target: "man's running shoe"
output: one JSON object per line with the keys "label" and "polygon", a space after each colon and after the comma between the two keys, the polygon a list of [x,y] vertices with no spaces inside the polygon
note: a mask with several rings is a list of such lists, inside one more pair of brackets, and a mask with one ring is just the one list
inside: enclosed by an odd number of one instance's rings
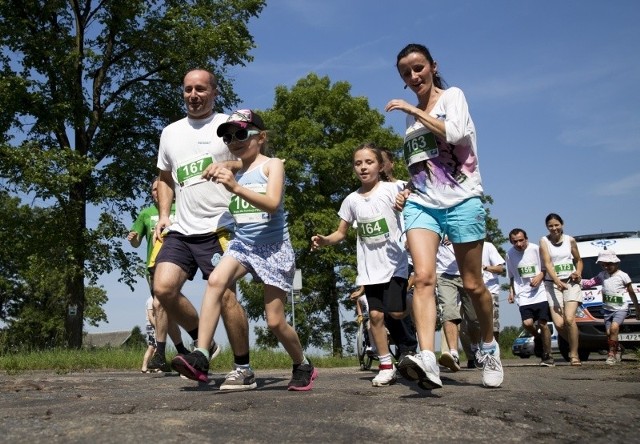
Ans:
{"label": "man's running shoe", "polygon": [[459,356],[455,356],[450,353],[445,351],[446,352],[442,352],[438,362],[441,365],[447,368],[453,372],[456,372],[460,370]]}
{"label": "man's running shoe", "polygon": [[393,364],[381,364],[379,367],[379,371],[377,375],[373,378],[372,382],[372,386],[377,387],[381,387],[390,385],[395,383],[397,379],[396,374],[396,369]]}
{"label": "man's running shoe", "polygon": [[405,356],[397,365],[398,370],[405,379],[417,381],[419,386],[426,390],[430,390],[440,388],[443,386],[439,376],[439,369],[434,356],[431,365],[424,363],[420,353],[417,354]]}
{"label": "man's running shoe", "polygon": [[255,379],[255,374],[251,368],[237,368],[226,375],[225,380],[220,387],[220,390],[233,390],[238,391],[255,389],[257,386]]}
{"label": "man's running shoe", "polygon": [[555,366],[555,362],[553,357],[551,355],[547,354],[543,356],[540,363],[540,366],[552,367]]}
{"label": "man's running shoe", "polygon": [[208,374],[209,366],[209,361],[203,353],[197,350],[185,355],[178,355],[172,360],[171,365],[176,371],[187,378],[201,382],[209,382]]}
{"label": "man's running shoe", "polygon": [[482,360],[482,353],[480,349],[478,348],[473,352],[474,354],[474,358],[475,368],[477,368],[482,369],[484,364]]}
{"label": "man's running shoe", "polygon": [[292,377],[288,385],[288,390],[295,391],[307,391],[313,389],[313,381],[318,377],[318,370],[310,363],[308,364],[293,365]]}
{"label": "man's running shoe", "polygon": [[479,362],[483,365],[483,384],[485,387],[496,388],[502,384],[504,375],[500,357],[500,351],[499,346],[496,341],[494,347],[487,349],[483,349],[479,350],[480,356]]}
{"label": "man's running shoe", "polygon": [[167,373],[171,372],[171,367],[166,361],[165,356],[156,352],[149,361],[147,365],[148,369]]}

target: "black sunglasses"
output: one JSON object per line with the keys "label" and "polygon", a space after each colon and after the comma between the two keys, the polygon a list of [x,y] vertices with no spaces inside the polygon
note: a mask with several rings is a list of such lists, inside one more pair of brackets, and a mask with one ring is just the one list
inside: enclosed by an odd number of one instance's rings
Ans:
{"label": "black sunglasses", "polygon": [[256,130],[239,129],[233,133],[226,133],[222,135],[222,139],[225,144],[230,144],[234,139],[241,142],[246,141],[250,137],[254,135],[260,134],[260,131]]}

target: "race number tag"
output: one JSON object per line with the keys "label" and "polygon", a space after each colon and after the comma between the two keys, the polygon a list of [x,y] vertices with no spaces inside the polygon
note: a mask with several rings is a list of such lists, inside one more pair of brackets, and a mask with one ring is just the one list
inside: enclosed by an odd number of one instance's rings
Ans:
{"label": "race number tag", "polygon": [[406,136],[403,147],[404,152],[404,156],[407,166],[426,160],[437,157],[439,153],[436,140],[435,135],[426,128],[423,127],[412,132]]}
{"label": "race number tag", "polygon": [[199,183],[207,181],[201,177],[206,167],[214,162],[213,157],[208,153],[204,153],[186,161],[177,168],[177,175],[178,181],[181,187],[187,187]]}
{"label": "race number tag", "polygon": [[388,225],[386,219],[382,217],[373,218],[358,220],[358,235],[363,242],[371,245],[386,242],[390,236]]}
{"label": "race number tag", "polygon": [[518,272],[521,278],[532,278],[538,274],[536,270],[536,266],[534,265],[526,265],[524,266],[518,267]]}
{"label": "race number tag", "polygon": [[574,270],[574,264],[572,263],[560,263],[562,264],[558,264],[554,265],[554,269],[556,273],[558,276],[563,275],[571,274]]}
{"label": "race number tag", "polygon": [[625,302],[625,297],[621,295],[609,294],[604,294],[603,297],[603,302],[608,305],[610,306],[617,307],[623,307]]}
{"label": "race number tag", "polygon": [[[271,215],[263,210],[257,208],[240,197],[234,194],[229,205],[229,210],[237,224],[256,223],[268,223],[271,219]],[[266,184],[251,184],[242,186],[262,194],[266,194]]]}

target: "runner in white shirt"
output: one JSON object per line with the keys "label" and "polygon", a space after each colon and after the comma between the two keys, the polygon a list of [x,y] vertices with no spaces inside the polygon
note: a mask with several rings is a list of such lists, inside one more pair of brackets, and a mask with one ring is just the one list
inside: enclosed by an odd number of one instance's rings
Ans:
{"label": "runner in white shirt", "polygon": [[[543,349],[540,366],[554,366],[554,361],[551,355],[551,334],[546,324],[551,320],[545,287],[541,285],[544,275],[539,249],[537,245],[529,243],[526,232],[518,227],[509,232],[509,240],[513,246],[507,253],[507,265],[510,288],[508,302],[512,303],[517,302],[521,316],[523,327],[535,337],[540,336]],[[536,321],[540,329],[539,333]]]}
{"label": "runner in white shirt", "polygon": [[371,385],[378,387],[396,383],[396,371],[388,345],[384,322],[385,313],[397,318],[405,317],[406,313],[406,300],[408,269],[407,254],[401,241],[401,231],[400,214],[393,210],[395,198],[400,189],[397,184],[381,180],[383,160],[382,153],[372,144],[363,144],[355,150],[353,163],[355,172],[361,182],[361,188],[345,197],[339,210],[340,222],[337,230],[326,236],[317,234],[311,238],[312,249],[339,243],[346,238],[348,230],[357,222],[357,272],[356,285],[363,285],[369,306],[370,322],[373,339],[379,354],[379,372],[373,380]]}

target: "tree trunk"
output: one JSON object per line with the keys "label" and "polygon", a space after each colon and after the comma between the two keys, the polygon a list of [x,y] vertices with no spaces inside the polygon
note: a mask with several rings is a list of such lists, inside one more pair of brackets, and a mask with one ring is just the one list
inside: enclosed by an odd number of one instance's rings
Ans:
{"label": "tree trunk", "polygon": [[66,279],[66,286],[67,300],[65,320],[65,337],[68,348],[80,349],[82,345],[85,298],[84,273],[84,265],[86,257],[85,235],[86,225],[86,188],[83,180],[71,186],[69,204],[66,223],[67,231],[61,234],[70,237],[70,255],[67,259],[69,263]]}
{"label": "tree trunk", "polygon": [[329,305],[332,336],[332,351],[334,357],[343,357],[342,332],[340,324],[339,297],[337,290],[334,286],[330,300]]}

